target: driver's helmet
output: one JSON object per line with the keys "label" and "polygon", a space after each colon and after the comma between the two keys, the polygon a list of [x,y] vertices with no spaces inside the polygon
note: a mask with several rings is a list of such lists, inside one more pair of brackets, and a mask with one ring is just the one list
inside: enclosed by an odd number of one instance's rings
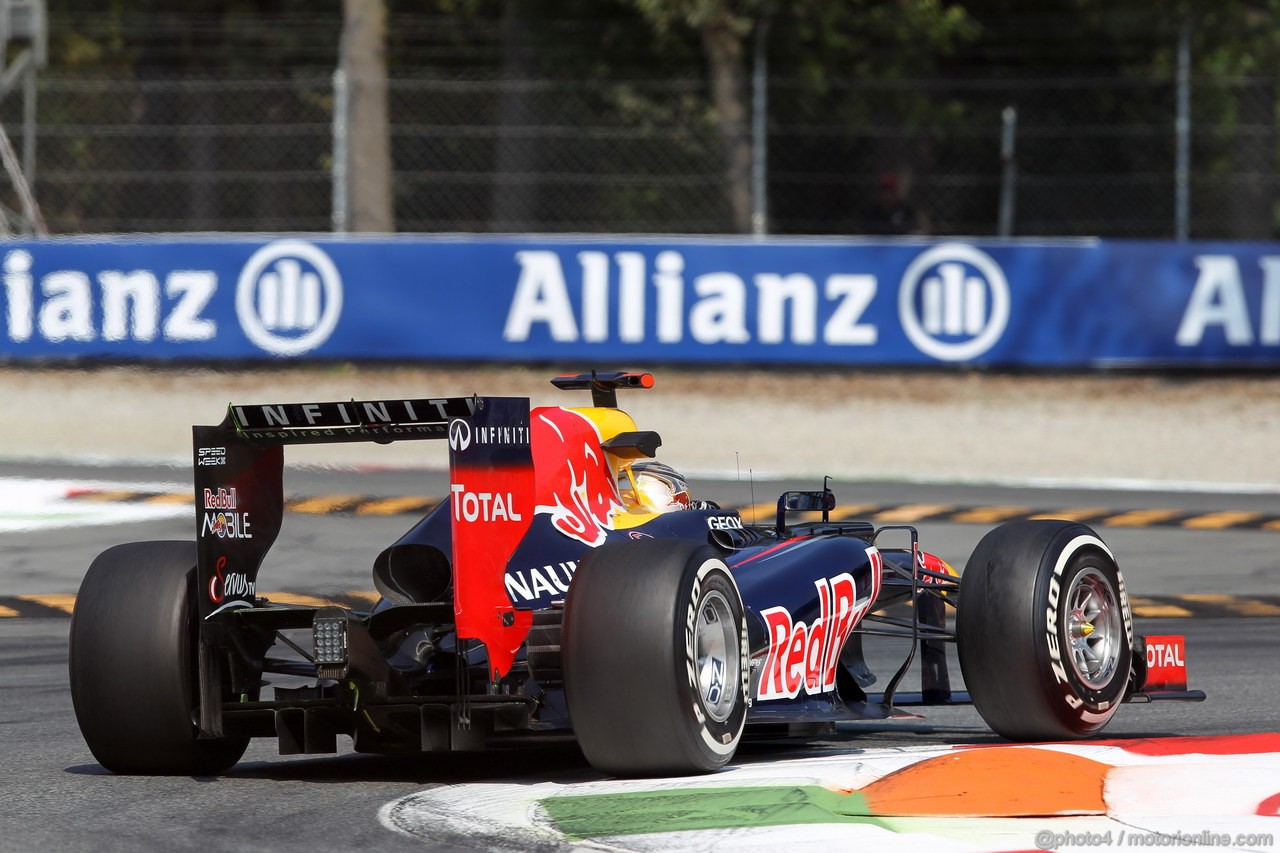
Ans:
{"label": "driver's helmet", "polygon": [[633,507],[651,512],[661,513],[691,508],[690,490],[684,477],[672,467],[656,461],[638,461],[625,469],[619,483],[624,502]]}

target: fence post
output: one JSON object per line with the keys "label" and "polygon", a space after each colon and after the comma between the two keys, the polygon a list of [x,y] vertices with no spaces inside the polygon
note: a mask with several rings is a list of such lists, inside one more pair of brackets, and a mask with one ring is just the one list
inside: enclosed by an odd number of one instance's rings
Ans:
{"label": "fence post", "polygon": [[1011,104],[1002,110],[1001,145],[1002,177],[998,216],[998,235],[1003,238],[1012,236],[1015,213],[1017,168],[1015,154],[1017,111]]}
{"label": "fence post", "polygon": [[1190,45],[1191,25],[1188,19],[1179,32],[1177,70],[1177,112],[1175,122],[1176,147],[1175,182],[1175,236],[1177,241],[1185,242],[1189,235],[1189,183],[1190,161]]}
{"label": "fence post", "polygon": [[338,67],[333,75],[332,159],[332,182],[331,225],[333,233],[345,233],[347,228],[348,189],[348,141],[347,130],[349,121],[349,105],[346,73],[344,69]]}
{"label": "fence post", "polygon": [[25,76],[23,95],[23,168],[28,186],[34,191],[36,176],[37,87],[36,74],[36,67],[32,67]]}
{"label": "fence post", "polygon": [[758,23],[754,48],[752,130],[752,229],[755,236],[764,236],[768,234],[767,161],[767,100],[768,73],[767,66],[767,43],[772,16],[769,12]]}

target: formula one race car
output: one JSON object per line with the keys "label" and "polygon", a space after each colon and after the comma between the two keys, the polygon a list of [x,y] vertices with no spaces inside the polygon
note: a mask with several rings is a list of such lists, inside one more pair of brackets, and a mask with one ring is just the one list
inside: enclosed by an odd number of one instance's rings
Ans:
{"label": "formula one race car", "polygon": [[[1154,660],[1134,632],[1125,586],[1111,551],[1090,528],[1071,521],[1025,521],[997,528],[980,541],[961,578],[945,561],[920,549],[915,528],[843,520],[830,489],[784,492],[766,525],[746,524],[740,514],[690,499],[677,474],[651,461],[661,441],[617,408],[617,391],[653,386],[650,374],[594,373],[555,377],[559,389],[591,391],[591,408],[531,407],[528,398],[483,397],[232,406],[221,425],[194,427],[196,542],[140,542],[111,548],[95,559],[79,591],[70,632],[70,681],[78,723],[96,760],[115,773],[215,774],[235,765],[252,737],[275,737],[282,754],[335,752],[337,735],[348,735],[358,752],[393,753],[478,749],[507,738],[571,731],[594,767],[615,774],[681,774],[716,770],[731,759],[744,735],[819,731],[839,721],[893,717],[905,706],[972,702],[994,731],[1013,740],[1056,740],[1092,736],[1128,701],[1204,698],[1186,688],[1182,637],[1163,637]],[[259,568],[283,523],[283,445],[438,438],[450,443],[450,496],[376,558],[372,574],[381,598],[371,612],[274,604],[256,594]],[[905,659],[878,694],[861,648],[868,633],[907,640]],[[950,689],[944,643],[957,643],[967,694]],[[898,690],[919,649],[921,691]]]}

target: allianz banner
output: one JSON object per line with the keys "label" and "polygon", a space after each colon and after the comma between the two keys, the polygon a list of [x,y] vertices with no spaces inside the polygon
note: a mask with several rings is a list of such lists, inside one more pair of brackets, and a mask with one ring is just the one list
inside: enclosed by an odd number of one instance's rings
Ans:
{"label": "allianz banner", "polygon": [[888,241],[716,238],[393,237],[389,238],[174,237],[12,240],[0,248],[4,333],[0,338],[0,359],[235,360],[299,359],[548,361],[622,367],[649,362],[1024,366],[1050,367],[1280,365],[1280,244],[1077,241]]}

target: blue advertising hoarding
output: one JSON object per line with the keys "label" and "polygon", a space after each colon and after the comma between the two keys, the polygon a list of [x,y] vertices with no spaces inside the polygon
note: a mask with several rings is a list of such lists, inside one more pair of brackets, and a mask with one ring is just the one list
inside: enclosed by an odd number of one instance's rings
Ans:
{"label": "blue advertising hoarding", "polygon": [[718,238],[392,237],[385,238],[180,236],[137,239],[121,237],[11,241],[0,247],[0,299],[4,302],[0,358],[11,361],[109,358],[200,361],[297,359],[553,361],[622,366],[654,362],[924,366],[939,365],[1052,367],[1280,365],[1280,245],[1259,243],[1183,243],[1128,241],[888,241]]}

